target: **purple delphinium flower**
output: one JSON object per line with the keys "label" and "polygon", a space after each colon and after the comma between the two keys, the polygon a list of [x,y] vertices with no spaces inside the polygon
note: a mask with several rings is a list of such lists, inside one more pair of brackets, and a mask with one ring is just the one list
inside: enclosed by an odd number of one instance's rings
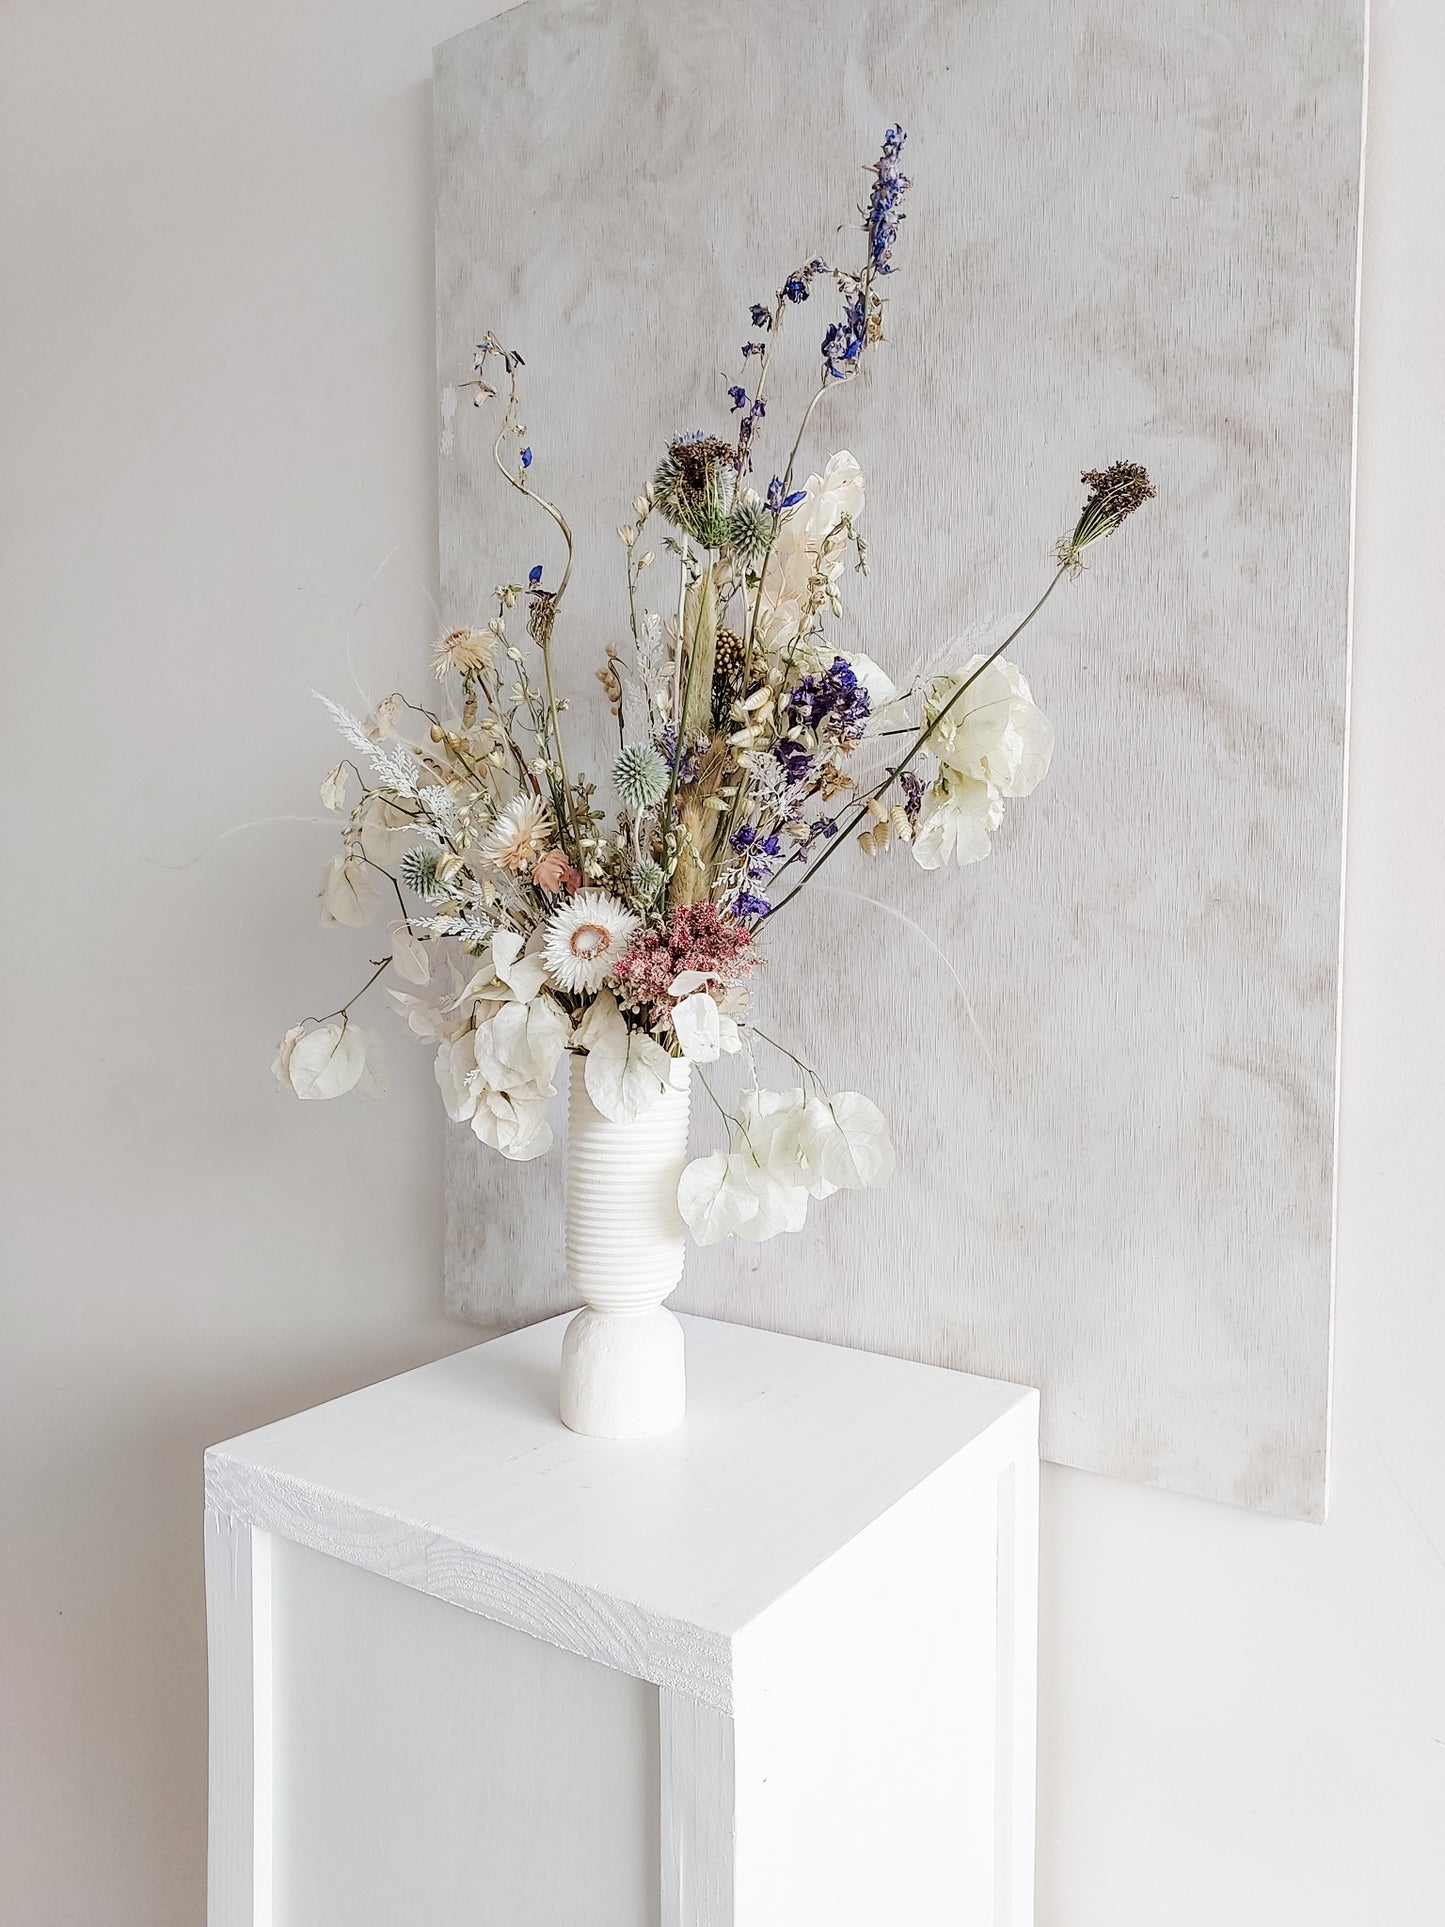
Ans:
{"label": "purple delphinium flower", "polygon": [[749,398],[745,389],[740,385],[734,385],[727,390],[734,411],[738,411],[747,407],[749,403]]}
{"label": "purple delphinium flower", "polygon": [[746,850],[756,841],[758,833],[757,829],[750,825],[742,825],[734,831],[730,839],[731,846],[734,851],[740,853]]}
{"label": "purple delphinium flower", "polygon": [[809,294],[808,280],[804,274],[793,274],[785,281],[782,292],[788,301],[795,304],[805,301]]}
{"label": "purple delphinium flower", "polygon": [[788,740],[785,736],[774,745],[773,756],[782,767],[787,782],[791,787],[806,781],[812,769],[812,755],[798,742]]}
{"label": "purple delphinium flower", "polygon": [[839,833],[839,826],[835,819],[825,816],[819,816],[809,826],[810,839],[821,835],[825,840],[830,840]]}
{"label": "purple delphinium flower", "polygon": [[772,315],[770,310],[761,304],[753,304],[750,313],[750,320],[754,327],[765,330],[772,329]]}
{"label": "purple delphinium flower", "polygon": [[741,352],[744,358],[765,354],[765,343],[750,341],[742,344]]}
{"label": "purple delphinium flower", "polygon": [[806,498],[806,490],[796,490],[784,496],[784,485],[781,477],[775,475],[770,482],[766,497],[766,505],[775,515],[796,506]]}
{"label": "purple delphinium flower", "polygon": [[788,708],[794,721],[817,731],[826,724],[840,742],[855,742],[864,732],[871,708],[868,692],[859,682],[856,674],[844,658],[836,656],[829,669],[821,675],[809,675],[786,697]]}
{"label": "purple delphinium flower", "polygon": [[[879,160],[873,164],[874,182],[863,214],[868,246],[868,265],[858,278],[840,273],[835,277],[846,302],[843,318],[830,324],[821,345],[825,377],[843,380],[854,371],[878,319],[879,306],[867,289],[872,276],[893,273],[892,251],[904,216],[900,205],[912,182],[897,165],[907,136],[896,124],[886,131]],[[877,339],[876,324],[871,338]]]}
{"label": "purple delphinium flower", "polygon": [[910,822],[916,826],[920,814],[923,795],[923,782],[917,773],[911,770],[905,770],[899,778],[905,793],[905,812]]}
{"label": "purple delphinium flower", "polygon": [[533,460],[533,453],[530,447],[524,447],[521,452],[520,460],[524,470],[529,469]]}
{"label": "purple delphinium flower", "polygon": [[875,183],[871,192],[866,213],[871,265],[875,273],[888,274],[892,272],[891,251],[904,216],[899,210],[899,204],[912,182],[896,165],[908,136],[896,125],[887,129],[879,161],[874,165]]}
{"label": "purple delphinium flower", "polygon": [[751,920],[767,915],[770,911],[772,906],[766,898],[747,890],[742,890],[732,906],[732,913],[738,920]]}
{"label": "purple delphinium flower", "polygon": [[543,571],[542,565],[539,564],[534,566],[529,572],[528,581],[534,587],[540,584]]}

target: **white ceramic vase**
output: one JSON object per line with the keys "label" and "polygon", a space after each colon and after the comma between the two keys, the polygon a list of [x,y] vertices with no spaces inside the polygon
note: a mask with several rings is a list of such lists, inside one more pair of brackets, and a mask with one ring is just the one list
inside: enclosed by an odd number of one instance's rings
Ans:
{"label": "white ceramic vase", "polygon": [[690,1066],[678,1063],[679,1087],[671,1087],[632,1124],[611,1123],[594,1106],[585,1086],[585,1056],[574,1054],[571,1067],[566,1214],[566,1257],[569,1280],[585,1302],[564,1333],[559,1404],[564,1424],[576,1432],[607,1439],[645,1438],[673,1429],[684,1416],[686,1392],[682,1327],[663,1302],[682,1279],[686,1230],[677,1206],[677,1187],[687,1156]]}

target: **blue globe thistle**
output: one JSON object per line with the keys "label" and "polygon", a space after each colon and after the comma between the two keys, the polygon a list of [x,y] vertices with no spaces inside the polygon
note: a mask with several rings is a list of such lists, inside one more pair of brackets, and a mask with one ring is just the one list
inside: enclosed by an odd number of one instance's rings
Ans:
{"label": "blue globe thistle", "polygon": [[670,774],[668,765],[659,751],[650,743],[639,743],[624,748],[617,757],[613,770],[614,787],[621,802],[636,814],[654,808],[666,795]]}

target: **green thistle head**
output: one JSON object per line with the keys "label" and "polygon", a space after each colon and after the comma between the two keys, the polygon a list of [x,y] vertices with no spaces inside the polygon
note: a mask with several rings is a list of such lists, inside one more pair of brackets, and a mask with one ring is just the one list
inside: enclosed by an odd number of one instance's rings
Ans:
{"label": "green thistle head", "polygon": [[755,492],[748,489],[728,516],[726,544],[744,567],[749,567],[760,561],[773,536],[777,519]]}
{"label": "green thistle head", "polygon": [[620,752],[613,767],[613,783],[620,801],[630,810],[637,813],[653,808],[663,800],[668,787],[669,768],[661,753],[650,743],[629,745]]}
{"label": "green thistle head", "polygon": [[717,438],[695,434],[673,440],[654,476],[655,503],[668,521],[685,532],[706,549],[718,550],[728,546],[729,509],[736,481],[738,455],[734,446]]}

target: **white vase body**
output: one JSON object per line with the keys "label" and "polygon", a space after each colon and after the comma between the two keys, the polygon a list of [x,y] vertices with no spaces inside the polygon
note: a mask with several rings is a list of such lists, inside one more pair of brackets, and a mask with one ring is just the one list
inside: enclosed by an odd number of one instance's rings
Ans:
{"label": "white vase body", "polygon": [[669,1431],[681,1421],[685,1408],[685,1369],[682,1327],[662,1303],[682,1279],[686,1231],[677,1206],[678,1183],[686,1161],[689,1110],[688,1065],[678,1064],[679,1080],[631,1124],[612,1123],[596,1109],[585,1086],[585,1056],[573,1055],[569,1105],[566,1227],[568,1278],[585,1303],[564,1334],[561,1375],[561,1417],[571,1430],[601,1438],[641,1438]]}

